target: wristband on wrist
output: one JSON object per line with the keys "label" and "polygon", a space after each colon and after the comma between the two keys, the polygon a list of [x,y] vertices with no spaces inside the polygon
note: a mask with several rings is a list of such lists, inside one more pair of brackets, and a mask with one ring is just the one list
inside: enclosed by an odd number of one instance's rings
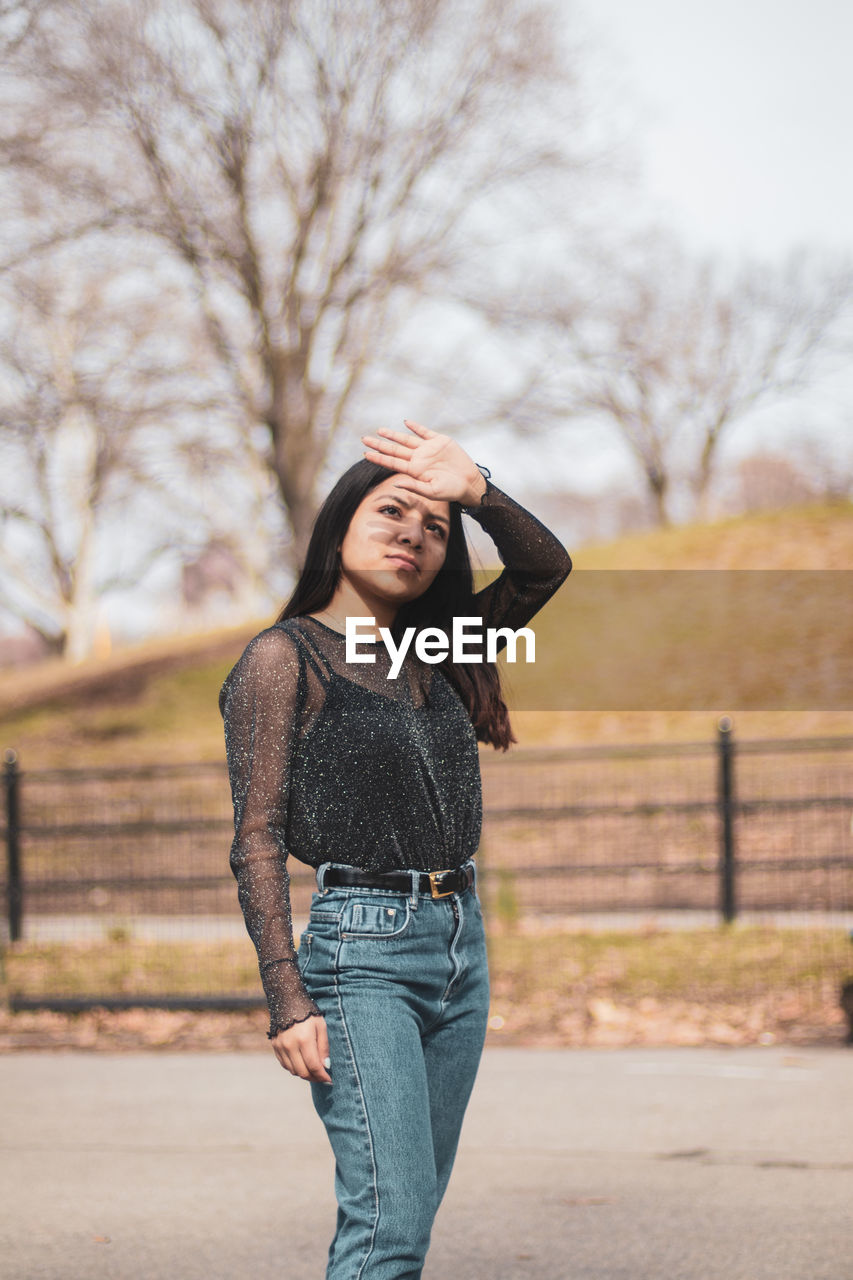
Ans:
{"label": "wristband on wrist", "polygon": [[487,482],[487,484],[481,496],[479,505],[482,505],[487,495],[488,489],[488,482],[491,478],[491,472],[487,467],[475,462],[475,466]]}

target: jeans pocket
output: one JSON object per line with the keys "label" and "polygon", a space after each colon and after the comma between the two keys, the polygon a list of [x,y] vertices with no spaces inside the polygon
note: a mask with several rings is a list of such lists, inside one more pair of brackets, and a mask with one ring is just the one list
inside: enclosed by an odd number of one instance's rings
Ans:
{"label": "jeans pocket", "polygon": [[411,910],[408,900],[401,902],[391,902],[387,899],[354,898],[348,904],[341,917],[341,938],[346,939],[389,939],[401,936],[408,929],[411,919]]}

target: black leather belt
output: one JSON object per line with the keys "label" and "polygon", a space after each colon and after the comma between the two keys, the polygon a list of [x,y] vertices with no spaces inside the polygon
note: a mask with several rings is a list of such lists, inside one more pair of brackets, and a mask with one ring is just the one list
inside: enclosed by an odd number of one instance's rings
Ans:
{"label": "black leather belt", "polygon": [[[412,893],[412,875],[402,871],[380,872],[367,872],[360,869],[339,866],[327,868],[323,878],[324,887],[340,886],[373,888],[404,893]],[[474,883],[474,869],[467,865],[459,868],[430,872],[419,873],[418,887],[420,894],[429,894],[435,899],[466,892]]]}

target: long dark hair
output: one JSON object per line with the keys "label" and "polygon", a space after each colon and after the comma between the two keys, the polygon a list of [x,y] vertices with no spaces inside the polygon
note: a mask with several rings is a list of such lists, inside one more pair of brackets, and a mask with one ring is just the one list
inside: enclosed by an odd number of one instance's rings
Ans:
{"label": "long dark hair", "polygon": [[[306,553],[305,562],[291,596],[279,614],[277,621],[319,612],[330,603],[342,575],[339,549],[356,509],[371,490],[391,474],[387,468],[363,459],[349,468],[335,484],[318,513]],[[408,627],[438,626],[450,634],[453,616],[471,615],[474,593],[473,574],[459,504],[451,501],[449,529],[444,563],[430,586],[421,596],[403,605],[397,613],[393,629],[396,638]],[[499,669],[491,663],[454,664],[448,656],[439,666],[459,694],[474,726],[478,740],[506,750],[515,739],[501,690]]]}

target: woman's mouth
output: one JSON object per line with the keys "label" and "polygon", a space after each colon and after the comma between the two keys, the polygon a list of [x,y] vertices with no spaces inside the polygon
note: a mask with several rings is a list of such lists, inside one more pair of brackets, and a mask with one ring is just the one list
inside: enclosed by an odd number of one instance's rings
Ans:
{"label": "woman's mouth", "polygon": [[387,557],[395,567],[414,572],[419,572],[417,563],[411,558],[403,554],[395,553]]}

